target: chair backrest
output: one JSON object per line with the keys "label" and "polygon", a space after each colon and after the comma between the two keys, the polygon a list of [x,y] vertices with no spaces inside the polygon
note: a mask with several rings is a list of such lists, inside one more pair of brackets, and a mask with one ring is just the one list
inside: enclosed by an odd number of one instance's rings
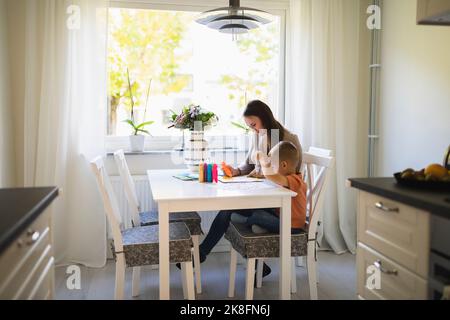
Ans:
{"label": "chair backrest", "polygon": [[96,178],[97,182],[102,198],[106,214],[111,227],[114,243],[116,251],[121,252],[123,248],[122,244],[123,244],[121,231],[122,227],[122,221],[118,204],[108,175],[106,171],[102,157],[98,157],[91,161],[91,168]]}
{"label": "chair backrest", "polygon": [[309,216],[309,222],[308,239],[316,239],[317,228],[322,217],[321,209],[323,202],[330,169],[334,164],[334,159],[331,155],[331,150],[329,155],[319,155],[307,152],[303,154],[304,176],[307,186],[307,213]]}
{"label": "chair backrest", "polygon": [[332,156],[332,151],[328,149],[324,149],[315,147],[310,147],[308,151],[308,153],[315,155],[322,156]]}
{"label": "chair backrest", "polygon": [[129,206],[131,210],[133,225],[138,227],[140,224],[140,218],[139,214],[141,210],[138,198],[134,181],[128,167],[123,150],[117,150],[114,154],[114,158],[119,172]]}

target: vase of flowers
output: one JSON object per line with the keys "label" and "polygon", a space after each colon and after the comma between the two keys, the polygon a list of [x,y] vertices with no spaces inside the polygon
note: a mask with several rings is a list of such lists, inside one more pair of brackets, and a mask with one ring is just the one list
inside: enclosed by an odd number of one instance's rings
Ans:
{"label": "vase of flowers", "polygon": [[208,157],[208,144],[204,137],[204,132],[205,128],[210,127],[216,124],[219,118],[212,112],[206,111],[199,106],[191,105],[184,108],[180,114],[173,112],[172,119],[172,125],[168,128],[175,128],[183,130],[189,130],[189,134],[186,140],[183,136],[183,142],[184,160],[189,169],[194,172],[198,171],[199,164],[206,161]]}
{"label": "vase of flowers", "polygon": [[145,121],[146,114],[148,102],[152,80],[150,80],[147,95],[143,117],[142,122],[137,122],[135,112],[135,100],[133,94],[132,87],[129,74],[129,70],[127,68],[127,73],[129,94],[131,109],[131,118],[123,121],[130,125],[132,129],[132,135],[129,136],[130,142],[130,148],[132,152],[143,152],[145,145],[145,136],[141,134],[151,135],[145,128],[150,125],[154,123],[154,121]]}

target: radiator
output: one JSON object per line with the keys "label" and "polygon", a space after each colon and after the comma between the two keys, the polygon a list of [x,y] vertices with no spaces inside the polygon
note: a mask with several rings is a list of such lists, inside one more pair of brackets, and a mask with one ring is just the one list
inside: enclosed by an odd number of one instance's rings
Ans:
{"label": "radiator", "polygon": [[[153,201],[147,176],[133,176],[134,181],[139,202],[143,211],[157,210],[157,204]],[[115,194],[125,227],[127,228],[131,227],[131,212],[129,208],[124,189],[121,181],[120,176],[111,176],[110,178],[113,190]],[[202,219],[202,228],[205,234],[208,232],[217,212],[198,212]],[[220,252],[229,251],[229,244],[227,240],[222,239],[213,251],[216,252]]]}

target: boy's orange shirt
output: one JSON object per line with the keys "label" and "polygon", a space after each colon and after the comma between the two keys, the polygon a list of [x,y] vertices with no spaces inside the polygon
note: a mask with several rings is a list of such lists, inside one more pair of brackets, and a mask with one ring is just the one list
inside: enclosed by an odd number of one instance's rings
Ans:
{"label": "boy's orange shirt", "polygon": [[286,177],[288,181],[289,189],[297,193],[297,196],[292,198],[291,203],[291,228],[296,229],[304,229],[306,222],[306,209],[307,203],[306,196],[307,188],[306,184],[303,179],[301,174],[293,174]]}

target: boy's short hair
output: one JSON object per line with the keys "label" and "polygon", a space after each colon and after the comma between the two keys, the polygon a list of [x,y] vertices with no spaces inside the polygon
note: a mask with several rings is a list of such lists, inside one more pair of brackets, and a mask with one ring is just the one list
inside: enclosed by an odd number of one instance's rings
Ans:
{"label": "boy's short hair", "polygon": [[290,142],[284,141],[282,142],[281,142],[277,145],[279,154],[279,158],[280,162],[283,161],[288,161],[295,169],[302,160],[298,150],[294,144]]}

